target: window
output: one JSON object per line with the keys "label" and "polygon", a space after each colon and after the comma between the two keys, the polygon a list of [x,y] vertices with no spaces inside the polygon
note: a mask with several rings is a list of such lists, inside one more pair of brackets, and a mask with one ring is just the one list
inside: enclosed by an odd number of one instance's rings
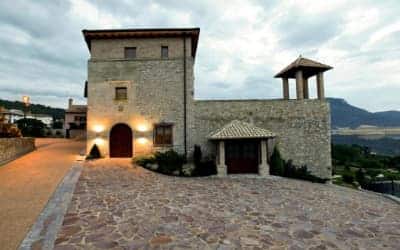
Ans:
{"label": "window", "polygon": [[156,124],[154,128],[154,144],[157,145],[172,145],[172,125],[170,124]]}
{"label": "window", "polygon": [[124,53],[126,59],[132,59],[136,58],[136,47],[126,47]]}
{"label": "window", "polygon": [[168,58],[168,46],[162,46],[161,49],[161,58]]}
{"label": "window", "polygon": [[125,87],[116,87],[115,90],[115,99],[118,100],[126,100],[127,98],[127,88]]}

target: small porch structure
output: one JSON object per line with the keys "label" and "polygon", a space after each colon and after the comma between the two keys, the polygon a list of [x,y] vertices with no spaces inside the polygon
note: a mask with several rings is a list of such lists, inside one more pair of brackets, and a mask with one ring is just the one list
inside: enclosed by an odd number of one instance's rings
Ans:
{"label": "small porch structure", "polygon": [[270,131],[256,126],[250,123],[234,120],[221,128],[211,133],[207,138],[217,143],[217,154],[216,161],[218,176],[225,176],[229,174],[243,174],[254,173],[263,176],[269,175],[268,151],[273,149],[268,149],[268,141],[276,137],[276,135]]}
{"label": "small porch structure", "polygon": [[309,99],[309,78],[315,76],[317,80],[317,95],[319,100],[325,100],[324,81],[324,77],[323,73],[333,68],[328,65],[306,58],[305,58],[300,55],[297,59],[275,75],[275,78],[282,78],[283,90],[283,99],[289,100],[289,79],[296,79],[296,94],[297,100]]}

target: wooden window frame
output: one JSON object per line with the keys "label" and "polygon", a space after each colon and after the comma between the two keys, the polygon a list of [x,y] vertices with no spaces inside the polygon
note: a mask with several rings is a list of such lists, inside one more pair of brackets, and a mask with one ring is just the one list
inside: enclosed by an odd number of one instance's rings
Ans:
{"label": "wooden window frame", "polygon": [[[115,100],[127,100],[128,98],[128,91],[127,87],[115,87]],[[122,90],[120,89],[125,89],[126,93],[125,91],[125,97],[121,98],[118,94],[118,90]]]}
{"label": "wooden window frame", "polygon": [[[169,57],[169,47],[167,46],[161,46],[161,58],[164,59],[168,59]],[[166,56],[164,56],[163,52],[166,48]]]}
{"label": "wooden window frame", "polygon": [[[158,124],[154,124],[153,135],[153,142],[154,146],[159,147],[172,146],[173,144],[173,124],[171,123],[156,123]],[[164,142],[167,140],[165,138],[161,139],[162,141],[161,143],[157,141],[157,129],[159,128],[163,128],[163,136],[165,136],[165,128],[170,128],[171,132],[170,133],[170,142],[168,143]]]}
{"label": "wooden window frame", "polygon": [[[137,57],[137,47],[125,47],[124,50],[124,58],[127,59],[136,59]],[[126,52],[129,50],[133,50],[134,52],[134,56],[132,57],[128,57],[128,53]]]}

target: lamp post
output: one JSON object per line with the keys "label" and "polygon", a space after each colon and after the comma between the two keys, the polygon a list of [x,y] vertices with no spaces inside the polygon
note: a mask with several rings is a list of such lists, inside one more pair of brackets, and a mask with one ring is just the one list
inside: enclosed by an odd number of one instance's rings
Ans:
{"label": "lamp post", "polygon": [[25,129],[27,124],[26,121],[26,114],[28,110],[29,104],[30,106],[30,97],[28,96],[24,96],[23,95],[22,100],[24,104],[24,127]]}

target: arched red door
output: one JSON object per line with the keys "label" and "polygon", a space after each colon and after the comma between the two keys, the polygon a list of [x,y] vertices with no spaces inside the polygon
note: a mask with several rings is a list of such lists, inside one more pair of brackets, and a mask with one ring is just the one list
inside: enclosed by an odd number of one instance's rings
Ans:
{"label": "arched red door", "polygon": [[110,157],[132,157],[133,148],[132,143],[132,131],[130,127],[128,125],[124,124],[117,124],[111,129],[110,136],[110,142],[109,140],[110,148]]}

